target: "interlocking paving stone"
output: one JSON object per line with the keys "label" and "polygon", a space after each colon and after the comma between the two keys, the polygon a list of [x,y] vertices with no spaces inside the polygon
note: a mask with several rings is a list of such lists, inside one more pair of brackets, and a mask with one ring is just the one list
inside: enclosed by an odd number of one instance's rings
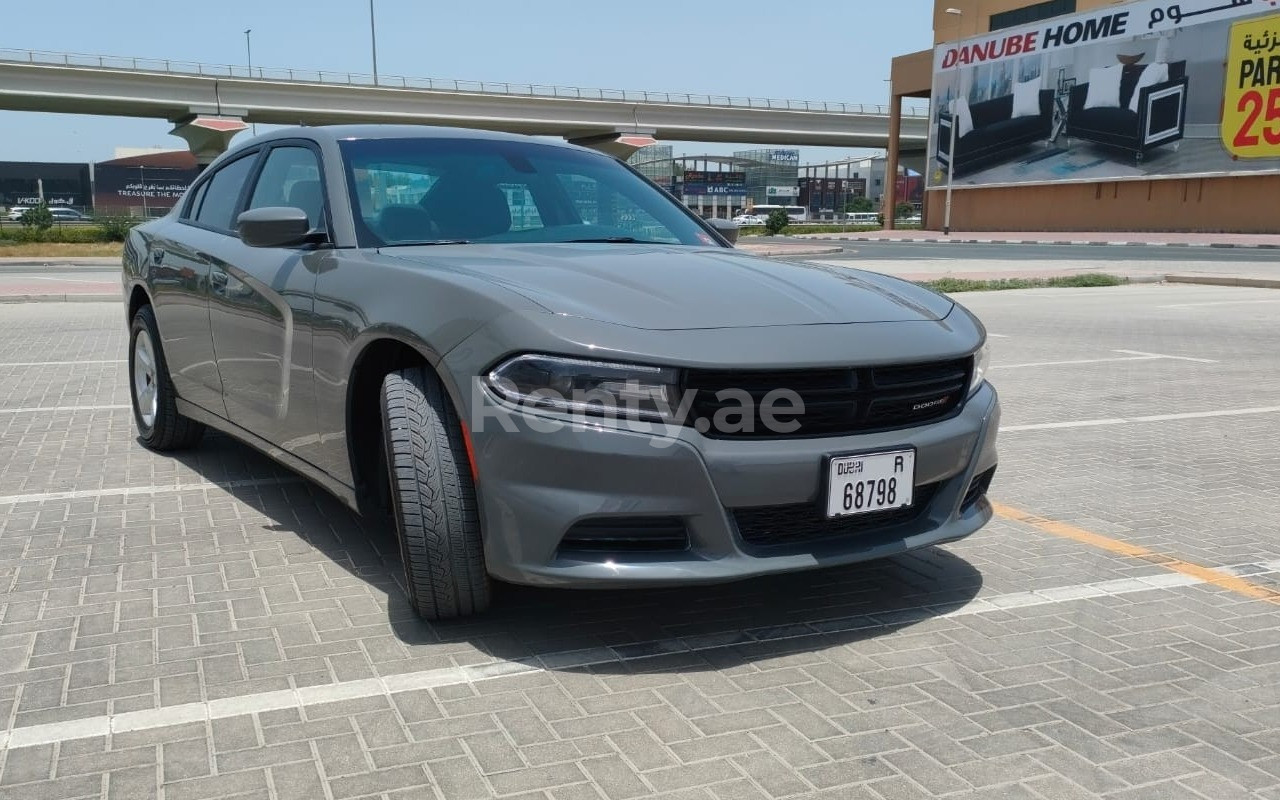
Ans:
{"label": "interlocking paving stone", "polygon": [[[1137,797],[1280,797],[1280,625],[1273,605],[1003,519],[962,543],[869,565],[702,589],[583,593],[512,588],[490,615],[443,627],[418,622],[405,604],[395,541],[385,526],[350,515],[327,495],[221,435],[177,457],[148,453],[135,443],[127,400],[121,365],[0,368],[0,409],[79,406],[84,410],[0,415],[0,715],[0,798],[163,797],[473,797],[584,798],[647,797]],[[1272,319],[1259,304],[1163,309],[1180,303],[1250,297],[1253,290],[1144,287],[1136,289],[962,296],[996,333],[996,379],[1009,425],[1272,405],[1280,388]],[[1007,432],[993,494],[1010,506],[1269,585],[1280,587],[1275,414]],[[125,339],[118,306],[10,307],[0,318],[0,345],[65,360],[120,357]],[[1000,371],[999,364],[1109,357],[1118,348],[1213,359],[1214,364],[1163,359]],[[521,674],[484,672],[513,658]],[[182,723],[189,708],[219,710]]]}

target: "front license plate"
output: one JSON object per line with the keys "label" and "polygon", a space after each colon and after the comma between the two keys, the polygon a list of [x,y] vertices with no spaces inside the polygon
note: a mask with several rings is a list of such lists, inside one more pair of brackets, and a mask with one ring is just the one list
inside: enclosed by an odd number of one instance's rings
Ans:
{"label": "front license plate", "polygon": [[827,507],[827,517],[835,517],[886,510],[910,506],[913,502],[915,450],[908,449],[867,454],[835,457],[829,461]]}

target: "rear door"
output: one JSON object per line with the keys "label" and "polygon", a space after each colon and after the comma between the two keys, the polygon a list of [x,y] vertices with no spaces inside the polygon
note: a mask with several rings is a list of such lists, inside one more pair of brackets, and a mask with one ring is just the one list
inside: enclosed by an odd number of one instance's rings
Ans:
{"label": "rear door", "polygon": [[[233,231],[226,236],[212,266],[210,312],[213,342],[228,420],[262,438],[302,457],[316,444],[313,373],[312,328],[315,283],[318,272],[332,262],[332,251],[323,247],[265,248],[247,246]],[[231,219],[246,209],[279,206],[299,207],[306,212],[313,229],[329,230],[320,154],[313,144],[300,140],[281,140],[265,149]]]}
{"label": "rear door", "polygon": [[213,270],[211,253],[220,248],[229,234],[227,227],[246,185],[258,156],[256,150],[221,165],[201,178],[176,223],[157,226],[157,236],[148,243],[153,307],[156,315],[166,361],[175,390],[179,397],[220,416],[226,413],[222,397],[223,390],[214,353],[209,314],[209,289]]}

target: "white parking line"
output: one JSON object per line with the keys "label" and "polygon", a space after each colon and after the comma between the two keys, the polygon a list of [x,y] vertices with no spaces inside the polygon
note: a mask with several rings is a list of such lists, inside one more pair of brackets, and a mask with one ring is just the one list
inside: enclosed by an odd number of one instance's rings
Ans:
{"label": "white parking line", "polygon": [[1002,370],[1035,367],[1074,365],[1151,360],[1176,360],[1200,363],[1219,363],[1214,360],[1208,359],[1121,349],[1116,349],[1111,352],[1125,354],[1124,356],[1087,359],[1081,359],[1010,364],[996,364],[992,366],[992,370]]}
{"label": "white parking line", "polygon": [[1108,418],[1089,420],[1005,426],[999,428],[999,433],[1040,430],[1087,427],[1147,422],[1170,421],[1207,418],[1254,415],[1280,412],[1280,406],[1230,409],[1160,415],[1153,415],[1122,418]]}
{"label": "white parking line", "polygon": [[130,409],[131,405],[125,404],[115,405],[94,405],[72,406],[37,407],[7,408],[0,408],[0,414],[36,413],[43,412],[49,413],[58,412],[117,410]]}
{"label": "white parking line", "polygon": [[303,482],[303,478],[290,476],[246,479],[223,482],[204,482],[134,487],[120,487],[101,489],[0,496],[0,505],[108,497],[140,495],[149,495],[215,489],[225,490],[261,486],[280,485]]}
{"label": "white parking line", "polygon": [[124,364],[128,362],[123,359],[112,359],[108,360],[59,361],[29,362],[0,362],[0,367],[31,367],[54,366],[66,366],[92,364]]}
{"label": "white parking line", "polygon": [[1280,303],[1280,298],[1272,299],[1235,300],[1215,301],[1210,301],[1186,303],[1162,305],[1156,307],[1167,309],[1178,309],[1243,304],[1267,304]]}
{"label": "white parking line", "polygon": [[992,371],[1036,367],[1074,365],[1134,361],[1159,360],[1160,356],[1129,356],[1127,357],[1116,357],[1040,362],[1031,362],[1005,365],[999,364],[991,366]]}
{"label": "white parking line", "polygon": [[[974,599],[962,604],[926,605],[804,624],[720,633],[552,653],[515,660],[497,660],[484,664],[429,670],[267,692],[68,721],[35,725],[0,731],[0,750],[42,745],[116,733],[163,728],[175,725],[284,709],[301,709],[314,704],[372,697],[392,698],[397,693],[486,681],[502,677],[589,665],[626,663],[674,653],[691,653],[855,630],[907,625],[932,619],[972,615],[1142,592],[1163,591],[1202,584],[1207,581],[1190,574],[1164,573],[1085,584],[1021,591]],[[1225,567],[1223,570],[1254,575],[1280,571],[1280,561]]]}
{"label": "white parking line", "polygon": [[1131,354],[1131,355],[1152,358],[1178,360],[1195,362],[1200,363],[1219,363],[1218,361],[1210,359],[1182,356],[1163,354],[1150,353],[1130,350],[1119,349],[1112,352]]}

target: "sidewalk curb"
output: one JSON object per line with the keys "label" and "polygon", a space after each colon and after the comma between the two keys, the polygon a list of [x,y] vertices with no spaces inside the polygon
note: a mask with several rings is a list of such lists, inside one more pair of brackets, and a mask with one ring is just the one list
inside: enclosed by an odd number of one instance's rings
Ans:
{"label": "sidewalk curb", "polygon": [[822,248],[801,246],[797,247],[784,246],[780,248],[755,250],[735,247],[742,252],[763,257],[794,256],[828,255],[844,252],[842,247],[826,247]]}
{"label": "sidewalk curb", "polygon": [[1195,284],[1200,285],[1245,287],[1254,288],[1280,289],[1280,279],[1224,276],[1181,275],[1171,274],[1165,276],[1165,281],[1169,283]]}
{"label": "sidewalk curb", "polygon": [[82,267],[118,267],[121,263],[121,256],[88,256],[82,257],[70,256],[66,257],[52,256],[0,256],[0,266],[24,266],[47,267],[69,266]]}
{"label": "sidewalk curb", "polygon": [[122,302],[124,297],[120,294],[72,293],[68,294],[36,294],[14,295],[0,295],[0,304],[36,303],[41,302]]}
{"label": "sidewalk curb", "polygon": [[1196,242],[1152,242],[1109,240],[1066,240],[961,238],[951,237],[929,238],[901,237],[837,237],[826,239],[833,241],[904,243],[1004,244],[1037,245],[1105,246],[1166,247],[1246,249],[1280,249],[1280,244],[1258,243]]}

